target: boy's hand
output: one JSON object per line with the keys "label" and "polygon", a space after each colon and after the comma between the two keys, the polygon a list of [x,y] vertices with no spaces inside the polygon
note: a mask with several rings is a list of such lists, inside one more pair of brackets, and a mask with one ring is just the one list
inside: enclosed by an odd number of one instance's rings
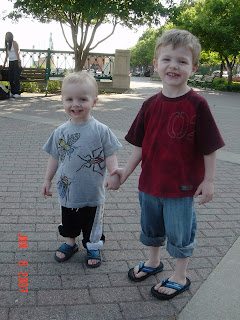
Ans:
{"label": "boy's hand", "polygon": [[111,176],[115,174],[117,174],[120,178],[120,185],[121,185],[127,180],[128,176],[125,171],[125,170],[121,168],[118,168],[114,170],[111,174]]}
{"label": "boy's hand", "polygon": [[212,200],[214,192],[214,186],[213,182],[206,181],[204,180],[199,186],[194,195],[194,197],[196,197],[200,195],[201,192],[202,194],[201,199],[199,203],[199,205],[201,205],[208,202]]}
{"label": "boy's hand", "polygon": [[52,192],[51,194],[50,190],[52,183],[50,180],[45,180],[42,188],[42,196],[46,199],[47,196],[52,197]]}
{"label": "boy's hand", "polygon": [[116,174],[112,173],[109,177],[106,183],[105,184],[106,189],[109,190],[118,190],[120,186],[120,178],[118,174]]}

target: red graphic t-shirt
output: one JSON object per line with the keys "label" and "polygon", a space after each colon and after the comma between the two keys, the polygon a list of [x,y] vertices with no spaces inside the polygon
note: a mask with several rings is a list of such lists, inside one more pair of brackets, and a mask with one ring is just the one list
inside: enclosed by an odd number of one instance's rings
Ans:
{"label": "red graphic t-shirt", "polygon": [[204,162],[203,155],[208,155],[225,145],[211,113],[206,99],[199,95],[191,89],[188,93],[183,96],[175,98],[167,98],[161,92],[153,96],[144,102],[125,139],[132,144],[136,146],[142,147],[142,170],[139,181],[139,190],[157,197],[175,198],[193,196],[197,188],[204,178]]}

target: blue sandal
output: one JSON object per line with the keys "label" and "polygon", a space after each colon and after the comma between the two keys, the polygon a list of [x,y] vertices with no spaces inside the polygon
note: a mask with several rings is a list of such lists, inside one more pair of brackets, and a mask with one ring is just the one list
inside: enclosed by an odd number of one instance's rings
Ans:
{"label": "blue sandal", "polygon": [[169,295],[162,293],[161,293],[156,290],[155,291],[155,286],[152,287],[151,290],[152,295],[161,300],[167,300],[171,299],[180,294],[188,289],[189,289],[191,283],[189,279],[187,277],[186,279],[186,283],[184,286],[174,282],[169,281],[167,277],[166,279],[162,281],[161,287],[166,287],[171,288],[176,290],[175,292]]}
{"label": "blue sandal", "polygon": [[56,256],[56,252],[54,257],[56,261],[61,262],[62,262],[66,261],[72,257],[72,255],[78,251],[78,245],[76,244],[73,246],[68,245],[68,244],[65,243],[61,245],[56,251],[58,251],[65,254],[65,256],[64,258],[60,258]]}
{"label": "blue sandal", "polygon": [[[101,256],[99,248],[98,250],[87,250],[87,254],[86,258],[87,266],[91,268],[95,268],[100,266],[101,264]],[[96,259],[100,261],[99,262],[93,265],[90,265],[89,266],[88,261],[92,259]]]}
{"label": "blue sandal", "polygon": [[139,265],[139,267],[138,274],[140,271],[144,272],[148,273],[147,274],[139,278],[136,277],[134,273],[134,268],[131,268],[128,273],[128,276],[130,280],[135,282],[139,282],[144,280],[150,276],[160,272],[162,271],[164,267],[162,262],[160,262],[159,266],[155,268],[145,266],[143,262],[142,261]]}

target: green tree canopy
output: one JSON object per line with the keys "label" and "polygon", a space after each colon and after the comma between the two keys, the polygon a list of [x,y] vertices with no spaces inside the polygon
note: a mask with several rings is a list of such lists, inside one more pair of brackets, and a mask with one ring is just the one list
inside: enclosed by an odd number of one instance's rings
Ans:
{"label": "green tree canopy", "polygon": [[174,9],[171,16],[171,21],[178,27],[189,30],[199,38],[203,47],[207,51],[213,51],[218,52],[222,60],[227,66],[230,84],[232,80],[232,70],[240,51],[240,11],[239,0],[203,0],[191,1],[185,0],[181,2],[180,6]]}
{"label": "green tree canopy", "polygon": [[210,73],[211,67],[214,66],[221,64],[221,62],[222,62],[220,58],[219,53],[210,51],[207,51],[203,49],[200,56],[200,64],[208,66],[209,70],[209,75]]}
{"label": "green tree canopy", "polygon": [[[131,28],[138,25],[151,24],[158,24],[160,20],[160,16],[166,15],[167,9],[162,5],[161,1],[155,0],[129,0],[131,1],[123,0],[41,0],[37,1],[33,0],[16,0],[14,4],[14,11],[8,16],[13,19],[17,19],[23,16],[29,17],[29,15],[43,23],[45,22],[56,21],[60,23],[64,37],[70,48],[74,50],[75,54],[75,70],[82,70],[89,51],[92,50],[99,44],[108,38],[113,34],[118,23]],[[102,39],[98,39],[97,43],[93,45],[97,29],[104,23],[112,23],[112,28],[107,36]],[[72,37],[71,41],[66,37],[64,29],[65,24],[70,27]]]}
{"label": "green tree canopy", "polygon": [[160,36],[161,32],[160,28],[159,30],[148,29],[139,39],[137,43],[134,47],[131,48],[131,58],[130,63],[131,61],[131,66],[135,67],[138,66],[143,66],[147,68],[150,64],[152,64],[154,52],[155,45],[156,43],[156,39]]}

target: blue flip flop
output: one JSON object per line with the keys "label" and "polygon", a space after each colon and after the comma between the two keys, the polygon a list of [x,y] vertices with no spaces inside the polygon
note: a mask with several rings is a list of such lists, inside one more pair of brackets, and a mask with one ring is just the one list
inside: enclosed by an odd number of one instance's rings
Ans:
{"label": "blue flip flop", "polygon": [[171,288],[176,290],[175,292],[169,295],[162,293],[161,293],[154,289],[155,286],[152,287],[151,290],[152,295],[161,300],[167,300],[171,299],[180,294],[188,289],[189,289],[191,283],[189,279],[187,277],[186,279],[186,283],[184,286],[174,282],[169,281],[167,277],[164,281],[163,279],[161,286]]}
{"label": "blue flip flop", "polygon": [[60,258],[56,256],[56,252],[54,257],[56,261],[61,262],[62,262],[66,261],[72,257],[72,255],[78,251],[78,245],[76,244],[73,246],[68,245],[68,244],[65,243],[61,245],[56,251],[58,251],[65,254],[65,256],[64,258]]}
{"label": "blue flip flop", "polygon": [[152,275],[156,274],[162,271],[164,267],[162,262],[160,262],[159,266],[155,268],[145,266],[143,261],[139,264],[139,268],[138,273],[141,271],[144,272],[148,273],[147,274],[139,278],[136,277],[134,273],[134,268],[131,268],[128,273],[128,276],[130,280],[135,282],[139,282],[144,280]]}
{"label": "blue flip flop", "polygon": [[[93,268],[99,267],[101,264],[101,257],[100,250],[98,249],[96,250],[87,250],[86,263],[88,267]],[[96,259],[100,261],[99,262],[93,265],[89,265],[88,262],[88,261],[92,259]]]}

